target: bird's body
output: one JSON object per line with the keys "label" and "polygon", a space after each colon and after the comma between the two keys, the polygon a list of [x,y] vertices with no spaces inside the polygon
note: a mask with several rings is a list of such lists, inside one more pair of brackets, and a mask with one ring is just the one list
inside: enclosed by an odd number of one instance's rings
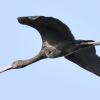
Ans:
{"label": "bird's body", "polygon": [[1,71],[2,72],[6,71],[10,69],[13,69],[22,68],[39,60],[47,58],[52,58],[63,57],[63,56],[69,60],[79,65],[85,69],[95,74],[100,76],[100,59],[96,54],[94,45],[100,45],[100,42],[95,42],[91,40],[76,40],[72,34],[68,26],[63,23],[59,20],[55,18],[51,17],[39,16],[29,16],[27,17],[19,17],[18,20],[20,24],[22,24],[30,26],[34,28],[39,31],[40,34],[42,38],[42,47],[40,53],[35,57],[29,58],[31,59],[23,60],[19,60],[12,63],[11,66]]}
{"label": "bird's body", "polygon": [[46,57],[50,58],[54,58],[58,57],[63,56],[62,53],[62,51],[58,49],[57,48],[57,47],[50,45],[46,40],[43,45],[43,49],[45,52]]}

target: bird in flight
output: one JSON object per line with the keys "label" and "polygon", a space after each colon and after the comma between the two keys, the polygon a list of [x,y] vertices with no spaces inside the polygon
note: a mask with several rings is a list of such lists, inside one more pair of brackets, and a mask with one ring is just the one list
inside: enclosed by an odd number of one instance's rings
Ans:
{"label": "bird in flight", "polygon": [[99,76],[100,76],[100,57],[97,55],[96,54],[95,46],[100,45],[100,42],[96,42],[92,40],[76,40],[70,30],[69,27],[59,20],[55,18],[51,17],[41,16],[28,16],[26,17],[18,17],[18,22],[21,24],[31,26],[31,27],[36,29],[40,34],[42,39],[42,47],[38,55],[29,59],[23,60],[19,60],[15,61],[10,65],[0,70],[0,73],[4,72],[8,70],[15,69],[23,68],[29,65],[42,59],[51,58],[63,57],[69,60],[74,63],[79,65],[81,67]]}

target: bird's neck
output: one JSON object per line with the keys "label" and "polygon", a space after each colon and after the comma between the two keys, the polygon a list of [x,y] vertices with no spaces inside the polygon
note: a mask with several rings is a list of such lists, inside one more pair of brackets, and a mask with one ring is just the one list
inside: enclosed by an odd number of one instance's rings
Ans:
{"label": "bird's neck", "polygon": [[41,53],[38,54],[38,55],[29,59],[25,60],[23,60],[23,66],[26,66],[38,61],[42,59],[47,58]]}

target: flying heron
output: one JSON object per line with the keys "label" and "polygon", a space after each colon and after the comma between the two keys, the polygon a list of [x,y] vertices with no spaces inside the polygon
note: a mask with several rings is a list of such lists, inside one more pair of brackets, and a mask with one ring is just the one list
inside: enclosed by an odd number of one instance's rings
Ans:
{"label": "flying heron", "polygon": [[36,29],[40,34],[42,38],[42,46],[41,50],[38,55],[29,59],[25,60],[18,60],[13,62],[10,66],[6,67],[3,69],[1,69],[0,73],[7,71],[7,70],[16,69],[22,68],[33,63],[42,59],[49,58],[65,57],[67,59],[77,64],[83,68],[99,76],[100,76],[100,56],[99,58],[96,54],[95,46],[98,45],[100,45],[100,42],[96,42],[92,40],[76,40],[72,34],[68,26],[64,24],[64,23],[57,19],[52,17],[38,16],[29,16],[27,17],[18,17],[18,22],[21,24],[27,25],[32,27]]}

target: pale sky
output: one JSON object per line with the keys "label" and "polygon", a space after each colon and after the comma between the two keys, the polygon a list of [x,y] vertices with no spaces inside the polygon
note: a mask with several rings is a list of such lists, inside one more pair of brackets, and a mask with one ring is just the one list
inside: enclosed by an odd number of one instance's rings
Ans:
{"label": "pale sky", "polygon": [[[0,66],[3,67],[10,64],[12,61],[20,59],[26,59],[34,56],[38,53],[41,48],[41,38],[38,32],[30,27],[21,25],[17,22],[17,17],[22,16],[28,16],[37,15],[50,16],[55,17],[59,19],[69,26],[76,39],[92,39],[96,41],[100,41],[100,0],[15,0],[1,0],[0,3],[0,14],[1,12],[0,21],[0,56]],[[83,69],[77,65],[67,60],[62,57],[63,58],[52,59],[48,59],[42,60],[27,67],[22,69],[9,71],[4,73],[0,74],[0,100],[100,100],[100,78],[97,76]],[[96,47],[97,51],[97,54],[100,55],[100,46]]]}

